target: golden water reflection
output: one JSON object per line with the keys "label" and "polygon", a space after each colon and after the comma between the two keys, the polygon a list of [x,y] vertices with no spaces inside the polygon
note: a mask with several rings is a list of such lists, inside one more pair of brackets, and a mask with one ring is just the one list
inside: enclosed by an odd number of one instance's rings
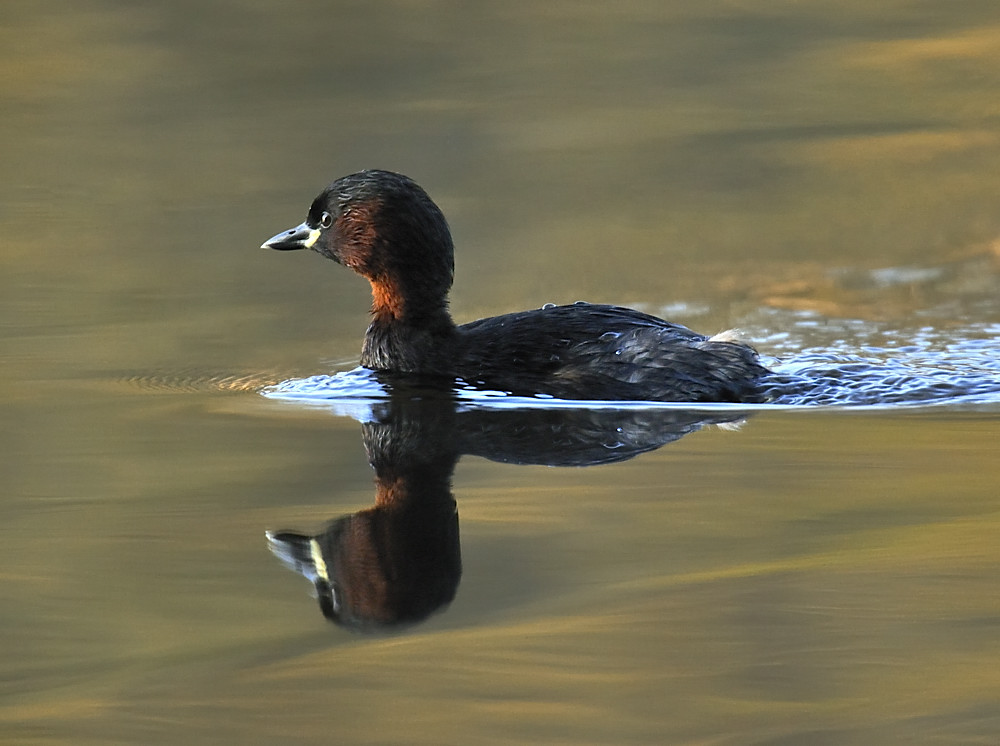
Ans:
{"label": "golden water reflection", "polygon": [[[996,434],[992,417],[919,428],[920,416],[858,426],[855,418],[824,419],[822,437],[807,422],[754,418],[742,434],[718,433],[728,441],[722,455],[706,441],[685,440],[651,457],[647,479],[633,477],[623,495],[619,473],[588,473],[586,481],[561,470],[529,490],[507,495],[504,483],[483,485],[460,498],[464,541],[480,547],[495,535],[510,543],[488,565],[468,561],[463,589],[449,613],[464,616],[463,593],[475,593],[470,606],[495,593],[506,599],[471,629],[430,629],[415,638],[312,653],[259,670],[257,686],[290,686],[292,699],[319,707],[330,683],[346,696],[349,711],[373,714],[386,695],[401,709],[400,718],[379,728],[380,737],[431,742],[443,732],[409,733],[405,723],[448,713],[448,737],[460,740],[495,731],[516,739],[551,728],[563,737],[605,743],[712,738],[735,743],[760,738],[849,743],[875,736],[893,742],[924,740],[929,729],[946,741],[988,737],[999,714],[989,695],[1000,683],[991,663],[998,647],[997,542],[1000,517],[973,440]],[[761,458],[781,441],[788,449],[783,459]],[[507,571],[518,575],[520,588],[497,582]],[[533,547],[535,554],[527,569],[515,556]],[[496,473],[484,465],[462,480],[475,484],[477,472]],[[548,559],[537,562],[539,545],[549,547]]]}

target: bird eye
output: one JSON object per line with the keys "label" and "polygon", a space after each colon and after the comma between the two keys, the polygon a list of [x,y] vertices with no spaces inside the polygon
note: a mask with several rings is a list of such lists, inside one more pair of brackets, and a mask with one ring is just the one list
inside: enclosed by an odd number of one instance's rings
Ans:
{"label": "bird eye", "polygon": [[333,223],[333,219],[332,215],[328,212],[323,212],[320,219],[319,224],[322,229],[327,229],[331,227]]}

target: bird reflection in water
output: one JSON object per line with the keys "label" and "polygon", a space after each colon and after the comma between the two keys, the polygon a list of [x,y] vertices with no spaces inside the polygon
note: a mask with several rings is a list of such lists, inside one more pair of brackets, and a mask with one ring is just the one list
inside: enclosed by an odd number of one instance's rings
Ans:
{"label": "bird reflection in water", "polygon": [[357,631],[391,631],[420,622],[449,604],[455,595],[461,575],[458,513],[451,486],[453,470],[461,455],[470,454],[505,463],[562,466],[589,466],[623,461],[681,438],[707,424],[725,424],[743,420],[744,413],[665,409],[602,409],[568,408],[488,409],[459,407],[451,394],[395,389],[390,399],[377,403],[362,429],[364,445],[375,476],[375,505],[332,521],[321,534],[308,535],[285,531],[266,533],[271,551],[289,568],[313,582],[322,613],[335,623]]}

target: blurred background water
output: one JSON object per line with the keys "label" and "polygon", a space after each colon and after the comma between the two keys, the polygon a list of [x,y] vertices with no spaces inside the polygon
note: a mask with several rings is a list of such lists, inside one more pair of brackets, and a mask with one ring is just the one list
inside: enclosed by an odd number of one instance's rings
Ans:
{"label": "blurred background water", "polygon": [[368,508],[376,493],[359,423],[372,413],[261,397],[265,385],[353,368],[367,319],[366,283],[317,256],[259,251],[261,241],[301,220],[313,196],[333,178],[367,166],[403,171],[423,185],[447,213],[458,250],[452,309],[458,320],[579,299],[634,305],[710,333],[738,325],[776,368],[811,372],[857,355],[865,366],[995,382],[1000,311],[1000,7],[991,1],[604,3],[21,2],[0,7],[0,135],[5,177],[0,183],[0,490],[0,740],[28,743],[214,743],[282,739],[305,743],[994,743],[1000,730],[1000,515],[997,402],[992,396],[938,397],[934,406],[756,410],[743,424],[684,428],[680,438],[623,462],[574,469],[499,463],[466,444],[451,481],[460,519],[462,577],[450,606],[399,633],[359,634],[324,621],[306,583],[268,551],[265,529],[319,534],[331,519]]}

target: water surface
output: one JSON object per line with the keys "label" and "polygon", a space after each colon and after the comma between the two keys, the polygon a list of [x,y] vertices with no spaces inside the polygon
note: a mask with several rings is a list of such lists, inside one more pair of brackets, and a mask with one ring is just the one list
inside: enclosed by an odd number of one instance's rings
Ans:
{"label": "water surface", "polygon": [[[281,739],[304,743],[992,743],[1000,730],[1000,549],[997,377],[1000,12],[992,2],[788,3],[335,3],[137,5],[98,1],[6,4],[0,13],[3,181],[0,185],[0,398],[3,510],[0,547],[0,739],[16,743],[223,743]],[[740,326],[772,365],[791,375],[855,366],[877,383],[861,399],[709,413],[671,425],[639,409],[598,440],[604,464],[579,466],[600,450],[577,450],[570,466],[550,466],[532,439],[495,461],[511,420],[432,421],[439,432],[492,435],[450,443],[462,573],[451,600],[418,624],[358,633],[326,621],[308,583],[270,553],[264,531],[320,534],[332,519],[370,509],[377,496],[362,430],[379,421],[369,400],[340,408],[260,395],[271,384],[352,370],[366,323],[367,287],[353,275],[315,255],[258,251],[262,240],[301,221],[314,194],[335,177],[368,166],[404,171],[426,187],[448,215],[458,248],[453,311],[458,320],[576,299],[630,304],[709,333]],[[605,414],[583,411],[587,431],[605,433]]]}

